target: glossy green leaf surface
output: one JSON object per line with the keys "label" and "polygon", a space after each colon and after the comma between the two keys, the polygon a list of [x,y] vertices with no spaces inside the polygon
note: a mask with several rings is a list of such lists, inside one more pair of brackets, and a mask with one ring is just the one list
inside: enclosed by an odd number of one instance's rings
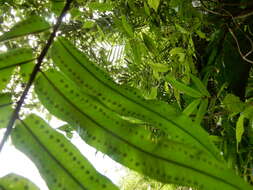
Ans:
{"label": "glossy green leaf surface", "polygon": [[131,88],[118,85],[105,73],[91,62],[88,59],[85,55],[80,52],[72,45],[64,39],[60,38],[54,44],[51,52],[54,62],[61,70],[64,73],[76,83],[82,91],[96,97],[98,99],[110,109],[121,115],[132,117],[151,123],[155,126],[163,130],[168,134],[168,138],[174,140],[189,144],[196,146],[205,151],[209,152],[218,159],[220,158],[219,154],[213,144],[208,139],[208,135],[199,126],[195,127],[190,118],[189,118],[182,114],[177,112],[172,106],[158,101],[147,101],[135,90]]}
{"label": "glossy green leaf surface", "polygon": [[30,17],[22,21],[21,21],[15,25],[7,32],[6,32],[1,36],[0,37],[0,42],[3,41],[8,40],[26,35],[35,33],[42,32],[49,29],[50,27],[50,25],[42,18],[38,16],[30,16]]}
{"label": "glossy green leaf surface", "polygon": [[8,122],[11,116],[12,112],[13,111],[11,106],[12,102],[11,98],[11,94],[0,94],[0,128],[4,128],[7,127]]}
{"label": "glossy green leaf surface", "polygon": [[212,190],[220,188],[230,190],[249,189],[248,185],[244,183],[240,177],[236,177],[226,166],[223,162],[219,162],[204,151],[182,143],[164,138],[158,138],[155,142],[150,139],[151,133],[142,126],[137,124],[131,123],[123,119],[103,105],[98,99],[82,92],[79,87],[63,75],[56,71],[50,70],[39,77],[35,86],[35,90],[44,106],[53,114],[74,126],[79,126],[79,133],[84,140],[89,144],[108,155],[113,159],[130,168],[163,182],[170,183],[176,183],[185,185],[198,187],[199,189]]}
{"label": "glossy green leaf surface", "polygon": [[67,189],[84,190],[88,189],[107,190],[115,190],[118,188],[106,178],[98,173],[88,161],[64,136],[53,129],[43,120],[39,117],[35,115],[30,115],[24,120],[17,124],[12,134],[12,140],[15,147],[27,155],[36,165],[47,184],[50,189],[62,190]]}
{"label": "glossy green leaf surface", "polygon": [[39,188],[37,186],[27,179],[23,177],[16,174],[9,174],[1,178],[0,179],[0,190],[39,190]]}

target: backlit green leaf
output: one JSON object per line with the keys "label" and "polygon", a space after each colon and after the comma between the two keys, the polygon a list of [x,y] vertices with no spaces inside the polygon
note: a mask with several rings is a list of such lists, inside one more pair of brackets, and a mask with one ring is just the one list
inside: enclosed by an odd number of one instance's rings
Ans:
{"label": "backlit green leaf", "polygon": [[106,190],[114,190],[119,189],[114,185],[105,177],[99,174],[82,154],[61,134],[57,132],[52,128],[43,120],[37,116],[32,114],[27,117],[24,121],[20,121],[17,125],[12,134],[12,140],[15,147],[27,155],[36,165],[40,173],[45,180],[50,190],[51,189],[67,189],[84,190],[89,189]]}
{"label": "backlit green leaf", "polygon": [[85,21],[83,25],[83,28],[89,29],[93,27],[94,27],[95,23],[94,21]]}
{"label": "backlit green leaf", "polygon": [[226,166],[223,162],[218,161],[207,153],[195,147],[172,140],[164,138],[158,138],[155,142],[150,138],[151,132],[140,125],[128,122],[107,108],[95,98],[82,92],[79,87],[63,75],[56,71],[51,70],[45,73],[38,78],[35,87],[37,93],[42,103],[51,113],[75,126],[79,126],[79,133],[84,140],[92,146],[108,155],[113,159],[128,167],[165,183],[179,183],[185,185],[192,186],[207,190],[212,190],[220,188],[228,190],[245,189],[251,189],[240,177],[236,177]]}
{"label": "backlit green leaf", "polygon": [[[118,85],[105,73],[91,62],[88,59],[84,54],[79,52],[76,48],[63,38],[59,38],[54,44],[51,52],[54,62],[61,70],[65,74],[77,84],[82,91],[96,97],[98,99],[110,109],[121,115],[135,118],[149,122],[167,133],[169,138],[182,141],[182,142],[197,146],[205,151],[209,151],[212,155],[219,159],[218,151],[208,139],[207,133],[200,127],[193,127],[194,125],[191,120],[183,114],[178,113],[172,106],[163,103],[163,107],[160,106],[159,101],[152,101],[152,102],[145,100],[132,88]],[[196,91],[199,96],[202,95]]]}
{"label": "backlit green leaf", "polygon": [[160,3],[160,0],[148,0],[148,2],[149,6],[155,10],[156,12],[158,8]]}
{"label": "backlit green leaf", "polygon": [[236,135],[237,149],[238,151],[238,146],[241,141],[243,133],[244,133],[244,118],[245,118],[243,114],[241,114],[237,121],[236,126]]}
{"label": "backlit green leaf", "polygon": [[13,26],[8,32],[6,32],[1,36],[0,37],[0,42],[18,37],[24,36],[30,34],[41,32],[42,32],[49,29],[50,27],[50,25],[42,18],[38,16],[31,16],[25,20],[22,21]]}
{"label": "backlit green leaf", "polygon": [[13,69],[15,68],[8,68],[4,70],[0,70],[0,92],[4,89],[5,89],[11,78],[11,76],[13,72]]}
{"label": "backlit green leaf", "polygon": [[114,7],[113,4],[109,3],[92,2],[91,2],[88,4],[88,6],[90,9],[99,11],[103,12],[108,11],[112,11]]}
{"label": "backlit green leaf", "polygon": [[11,78],[11,76],[15,67],[20,66],[27,64],[31,61],[35,59],[34,55],[33,54],[32,49],[26,48],[20,48],[11,50],[8,51],[0,54],[0,91],[4,89],[9,82]]}
{"label": "backlit green leaf", "polygon": [[1,178],[0,179],[0,189],[3,190],[39,190],[39,188],[37,186],[27,179],[23,177],[16,174],[9,174]]}
{"label": "backlit green leaf", "polygon": [[11,106],[12,102],[11,98],[11,94],[0,94],[0,128],[4,128],[7,127],[8,122],[11,116],[12,112],[13,111]]}
{"label": "backlit green leaf", "polygon": [[249,105],[251,106],[246,107],[242,114],[243,114],[245,118],[252,119],[253,117],[253,106]]}
{"label": "backlit green leaf", "polygon": [[21,65],[20,68],[20,72],[22,79],[23,77],[24,82],[27,82],[28,81],[33,70],[35,65],[34,62],[29,62],[29,63]]}
{"label": "backlit green leaf", "polygon": [[156,63],[158,64],[150,64],[150,65],[154,71],[159,72],[167,72],[169,70],[169,66],[167,65]]}

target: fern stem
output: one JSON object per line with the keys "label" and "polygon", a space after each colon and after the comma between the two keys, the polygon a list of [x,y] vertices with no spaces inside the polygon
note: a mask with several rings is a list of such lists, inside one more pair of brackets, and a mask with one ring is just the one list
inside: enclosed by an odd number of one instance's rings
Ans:
{"label": "fern stem", "polygon": [[41,53],[37,59],[37,63],[34,67],[28,82],[19,100],[15,109],[12,114],[11,119],[10,119],[3,137],[0,144],[0,153],[2,150],[4,145],[11,133],[13,128],[13,126],[16,120],[18,119],[20,110],[29,91],[38,73],[42,64],[43,60],[45,57],[56,36],[56,32],[57,32],[62,22],[62,20],[67,12],[70,8],[70,6],[73,0],[66,0],[66,3],[60,15],[57,20],[57,22],[54,27],[52,32],[46,44]]}

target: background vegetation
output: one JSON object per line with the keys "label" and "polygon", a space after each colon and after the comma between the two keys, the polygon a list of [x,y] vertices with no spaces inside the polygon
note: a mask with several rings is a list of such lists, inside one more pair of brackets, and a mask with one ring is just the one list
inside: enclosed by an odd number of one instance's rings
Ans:
{"label": "background vegetation", "polygon": [[[164,113],[165,117],[171,117],[171,112],[166,108],[167,112],[161,111],[163,107],[156,108],[153,102],[161,102],[165,105],[169,104],[178,112],[191,119],[192,123],[181,124],[194,128],[192,133],[198,138],[198,127],[202,126],[225,161],[225,165],[251,185],[253,181],[253,169],[252,150],[253,138],[252,123],[253,109],[252,105],[253,87],[252,71],[253,57],[252,26],[253,4],[251,0],[202,0],[198,1],[180,0],[111,0],[97,1],[93,0],[83,1],[79,0],[71,1],[70,7],[66,9],[67,13],[58,29],[55,25],[65,5],[66,1],[56,0],[47,1],[19,0],[2,0],[0,4],[0,18],[1,46],[4,50],[0,56],[0,127],[5,128],[10,121],[21,120],[16,123],[14,132],[18,133],[18,127],[22,125],[23,118],[26,123],[32,123],[32,119],[27,115],[35,109],[47,114],[49,119],[52,114],[67,122],[71,125],[59,128],[68,134],[79,126],[67,116],[63,115],[51,108],[47,100],[35,85],[35,92],[31,82],[31,74],[35,65],[41,63],[40,68],[35,69],[40,75],[34,74],[37,82],[42,89],[47,89],[52,98],[59,96],[50,91],[41,73],[45,73],[52,82],[58,74],[54,76],[48,70],[53,69],[61,72],[58,78],[67,77],[66,81],[73,85],[82,86],[76,79],[71,78],[58,59],[68,59],[56,51],[62,52],[62,46],[67,47],[64,51],[68,52],[71,48],[65,40],[69,40],[77,48],[93,63],[112,78],[116,84],[120,84],[119,91],[125,86],[136,88],[149,103],[145,104]],[[149,135],[149,143],[159,144],[161,139],[167,138],[168,132],[150,119],[144,119],[135,114],[122,112],[113,107],[110,103],[104,101],[96,94],[85,90],[81,92],[94,96],[94,102],[112,114],[120,114],[128,122],[141,125]],[[175,180],[164,180],[149,173],[136,168],[121,160],[118,156],[83,137],[85,141],[129,167],[147,176],[154,178],[165,183],[174,183],[191,186],[203,189],[202,186]],[[41,57],[46,42],[52,34],[52,29],[57,29],[57,35],[65,38],[53,47],[53,42],[49,42],[50,53]],[[36,147],[25,148],[13,137],[15,146],[30,155],[32,160],[37,163],[40,169],[49,163],[41,163],[40,159],[36,160],[28,150]],[[55,188],[53,180],[49,172],[44,169],[41,173],[51,190]],[[184,143],[182,139],[187,138],[176,132],[176,136],[170,137],[177,142]],[[25,101],[20,99],[26,87],[31,88]],[[154,183],[147,183],[154,189],[164,188],[164,184]],[[22,107],[14,118],[12,113],[21,102]],[[82,133],[94,135],[100,133],[86,129]],[[122,189],[131,189],[134,185],[127,187],[123,183]],[[116,96],[114,101],[125,102]],[[76,58],[82,60],[77,54],[73,49]],[[93,115],[97,118],[99,115],[94,111]],[[104,123],[112,124],[104,118]],[[146,185],[137,187],[147,189]],[[17,27],[17,23],[26,20]],[[66,109],[71,111],[70,107],[66,105]],[[97,72],[98,76],[105,80],[101,75]],[[215,188],[210,185],[206,182],[211,189]],[[73,66],[73,70],[79,69]],[[56,168],[54,172],[60,172]],[[138,110],[140,116],[142,111]],[[111,189],[116,188],[112,185]]]}

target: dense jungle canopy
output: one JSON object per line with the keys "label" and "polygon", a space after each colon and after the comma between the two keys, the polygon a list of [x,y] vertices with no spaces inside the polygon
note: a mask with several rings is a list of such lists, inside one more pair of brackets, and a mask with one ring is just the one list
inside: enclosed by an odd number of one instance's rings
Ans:
{"label": "dense jungle canopy", "polygon": [[[28,156],[35,164],[50,190],[83,189],[97,190],[130,189],[132,187],[118,187],[107,178],[99,173],[70,141],[72,132],[76,131],[85,142],[125,166],[139,173],[146,178],[160,181],[151,187],[160,190],[168,184],[174,184],[191,187],[201,190],[253,190],[253,73],[252,69],[253,59],[253,0],[68,0],[0,0],[0,131],[5,131],[0,146],[1,152],[7,139],[11,139],[14,146]],[[11,174],[0,178],[0,190],[14,190],[39,189],[33,183],[21,176]],[[68,124],[56,129],[48,124],[43,115],[50,119],[54,116]]]}

